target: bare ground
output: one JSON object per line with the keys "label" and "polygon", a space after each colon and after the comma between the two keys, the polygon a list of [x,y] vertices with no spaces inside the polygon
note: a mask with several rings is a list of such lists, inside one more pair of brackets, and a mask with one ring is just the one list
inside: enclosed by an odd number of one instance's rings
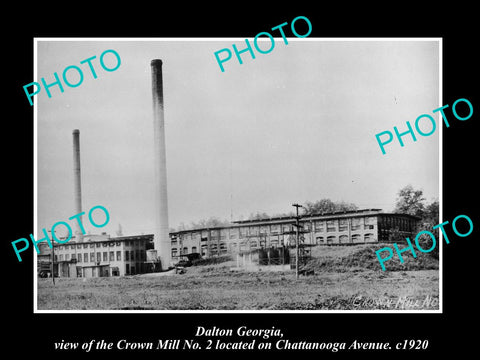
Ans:
{"label": "bare ground", "polygon": [[38,279],[38,309],[65,310],[69,309],[78,310],[146,309],[153,310],[280,310],[360,310],[375,309],[406,310],[438,309],[438,270],[400,271],[382,273],[372,270],[335,273],[328,272],[300,278],[296,281],[294,273],[248,273],[230,272],[228,266],[213,266],[200,269],[191,269],[186,274],[156,277],[137,276],[118,278],[56,279],[56,287],[52,285],[51,279]]}

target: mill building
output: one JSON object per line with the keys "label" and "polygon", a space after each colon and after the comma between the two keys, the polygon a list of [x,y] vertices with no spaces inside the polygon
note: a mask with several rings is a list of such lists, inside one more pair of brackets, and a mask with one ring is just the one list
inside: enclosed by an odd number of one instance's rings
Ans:
{"label": "mill building", "polygon": [[[55,244],[53,253],[55,277],[95,277],[132,275],[155,271],[155,259],[149,255],[154,249],[153,234],[115,237],[103,233],[99,235],[84,235],[82,242],[76,242],[74,237],[66,244]],[[296,237],[295,218],[287,216],[264,219],[236,221],[227,226],[170,232],[171,258],[176,263],[185,255],[197,253],[203,258],[208,258],[254,251],[263,248],[294,247]],[[402,238],[416,236],[420,218],[406,214],[386,213],[378,209],[365,209],[361,210],[310,215],[300,218],[300,243],[310,245],[350,245],[381,242],[388,242],[393,232]],[[52,251],[46,243],[41,243],[38,265],[39,272],[49,272],[51,268]]]}

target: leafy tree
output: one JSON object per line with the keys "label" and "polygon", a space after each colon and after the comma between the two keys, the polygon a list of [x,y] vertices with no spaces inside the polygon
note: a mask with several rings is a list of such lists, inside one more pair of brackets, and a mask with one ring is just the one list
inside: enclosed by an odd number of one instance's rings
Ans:
{"label": "leafy tree", "polygon": [[417,216],[422,218],[424,214],[425,210],[425,205],[424,203],[425,199],[423,196],[423,190],[415,190],[412,185],[409,184],[403,188],[398,192],[398,197],[396,203],[395,209],[394,211],[398,213],[403,213],[412,215]]}
{"label": "leafy tree", "polygon": [[255,213],[251,213],[248,217],[247,220],[259,220],[272,218],[283,217],[291,217],[295,216],[295,214],[292,210],[291,212],[285,213],[278,213],[272,214],[270,215],[265,212],[260,213],[260,212]]}
{"label": "leafy tree", "polygon": [[217,227],[226,226],[230,225],[230,222],[224,219],[224,220],[219,219],[218,217],[213,216],[207,219],[203,219],[196,222],[192,222],[190,226],[189,225],[189,229],[197,229],[202,228]]}
{"label": "leafy tree", "polygon": [[[426,203],[422,190],[415,190],[411,185],[407,185],[398,192],[398,196],[395,208],[395,212],[408,214],[417,216],[421,218],[419,227],[416,232],[424,230],[428,231],[433,234],[436,240],[436,245],[432,251],[428,254],[438,259],[439,251],[439,230],[432,227],[439,223],[439,201],[435,200],[429,204]],[[425,233],[418,238],[419,245],[425,250],[430,249],[433,245],[433,240],[431,236]]]}
{"label": "leafy tree", "polygon": [[[433,227],[439,223],[439,202],[440,201],[436,200],[431,203],[426,205],[424,213],[422,217],[422,223],[420,227],[419,231],[424,230],[431,232],[434,236],[436,240],[436,246],[429,254],[434,257],[438,259],[439,255],[439,241],[440,241],[438,228],[433,230]],[[419,239],[420,246],[424,249],[430,249],[433,245],[433,240],[430,235],[422,234]]]}
{"label": "leafy tree", "polygon": [[257,220],[266,219],[270,218],[270,214],[269,216],[266,212],[259,213],[261,212],[258,212],[254,213],[250,213],[250,214],[247,220]]}
{"label": "leafy tree", "polygon": [[356,210],[359,208],[355,204],[351,203],[347,203],[343,201],[339,202],[335,202],[327,198],[326,198],[313,202],[306,202],[304,206],[307,214],[313,214],[328,213],[342,211],[347,211]]}
{"label": "leafy tree", "polygon": [[429,224],[433,227],[439,223],[439,202],[438,200],[434,200],[433,202],[425,206],[425,212],[424,210],[423,220],[424,222]]}
{"label": "leafy tree", "polygon": [[183,222],[181,222],[178,226],[176,230],[178,231],[182,231],[187,230],[190,228]]}

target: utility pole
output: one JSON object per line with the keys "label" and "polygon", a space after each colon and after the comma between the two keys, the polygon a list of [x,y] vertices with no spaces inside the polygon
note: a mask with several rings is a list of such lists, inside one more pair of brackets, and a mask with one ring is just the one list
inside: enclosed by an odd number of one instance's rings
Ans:
{"label": "utility pole", "polygon": [[296,207],[296,221],[295,225],[296,229],[296,258],[295,262],[296,274],[296,278],[298,281],[299,273],[299,230],[300,226],[299,221],[300,220],[299,213],[299,207],[303,207],[302,205],[298,204],[292,204],[292,206]]}
{"label": "utility pole", "polygon": [[[52,238],[52,242],[51,259],[51,270],[53,285],[55,285],[54,267],[54,244],[53,235]],[[51,233],[51,230],[47,231]]]}

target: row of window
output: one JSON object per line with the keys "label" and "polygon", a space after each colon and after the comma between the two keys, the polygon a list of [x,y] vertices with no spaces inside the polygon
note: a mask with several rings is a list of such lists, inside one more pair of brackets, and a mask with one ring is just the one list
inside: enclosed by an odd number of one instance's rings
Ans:
{"label": "row of window", "polygon": [[[193,246],[190,253],[188,247],[183,247],[183,249],[172,248],[171,252],[172,256],[172,257],[176,257],[180,255],[183,255],[191,253],[197,253],[197,247]],[[206,245],[202,245],[200,249],[200,252],[201,256],[206,256],[208,253],[207,247]],[[217,245],[213,243],[210,247],[210,254],[214,254],[218,253]],[[220,249],[220,253],[225,253],[227,252],[227,248],[225,243],[221,243],[219,249]]]}
{"label": "row of window", "polygon": [[[238,244],[234,242],[228,244],[230,251],[234,252],[239,251],[243,251],[267,246],[267,240],[258,240],[249,239],[251,240],[241,241]],[[215,254],[219,253],[222,254],[228,252],[227,243],[219,243],[218,247],[216,243],[210,244],[210,254]],[[172,257],[175,257],[179,255],[189,254],[189,248],[185,246],[185,247],[179,249],[175,248],[172,248]],[[285,245],[283,239],[271,240],[268,242],[268,246],[272,246],[276,247]],[[201,245],[200,252],[202,256],[207,255],[207,245]],[[192,245],[191,249],[191,253],[197,253],[197,247]]]}
{"label": "row of window", "polygon": [[[76,249],[74,248],[80,249],[95,248],[106,247],[121,246],[122,242],[118,241],[112,241],[108,242],[93,242],[77,244],[73,244],[61,245],[55,246],[56,249],[61,250]],[[129,241],[124,241],[125,246],[130,247],[128,246],[135,247],[142,247],[142,241],[138,240],[137,241],[133,240]]]}
{"label": "row of window", "polygon": [[[370,242],[375,240],[374,233],[368,233],[366,234],[352,234],[350,238],[348,235],[332,236],[316,236],[316,243],[319,244],[342,243]],[[249,250],[267,246],[267,240],[255,240],[251,239],[246,241],[242,241],[238,243],[233,242],[228,244],[232,252]],[[278,247],[284,245],[284,239],[275,239],[268,241],[268,246]],[[180,255],[188,253],[189,247],[183,247],[183,249],[172,248],[172,256],[177,256],[180,250]],[[221,254],[227,251],[227,243],[220,243],[220,247],[219,248]],[[212,254],[216,254],[218,251],[216,243],[210,245],[210,250]],[[202,256],[207,255],[207,246],[202,244],[201,251]],[[197,252],[197,247],[193,246],[191,249],[192,254],[193,253]]]}
{"label": "row of window", "polygon": [[367,242],[374,241],[375,239],[374,234],[370,233],[366,234],[363,235],[363,236],[359,234],[355,234],[351,236],[351,241],[347,235],[342,235],[338,237],[338,242],[336,236],[329,236],[325,238],[326,237],[318,236],[316,238],[316,244],[321,244],[344,243],[352,243]]}
{"label": "row of window", "polygon": [[[292,224],[273,224],[271,225],[243,227],[227,229],[210,230],[210,239],[214,241],[218,240],[235,239],[250,235],[256,235],[279,234],[295,231]],[[316,232],[326,232],[344,231],[348,231],[349,222],[351,222],[351,230],[361,230],[363,226],[366,230],[374,228],[376,217],[361,217],[358,218],[326,220],[302,223],[304,229],[308,231],[312,230]],[[178,240],[191,241],[208,239],[208,235],[198,232],[192,232],[172,237],[172,245],[176,245]]]}
{"label": "row of window", "polygon": [[[63,254],[55,255],[55,261],[66,261],[75,260],[79,263],[97,262],[118,261],[122,261],[122,251],[110,251],[108,252],[94,252],[79,254],[71,253],[73,254]],[[134,260],[142,261],[146,261],[146,255],[144,251],[140,250],[128,251],[127,249],[124,253],[124,261],[136,261]]]}
{"label": "row of window", "polygon": [[340,232],[344,231],[348,231],[349,226],[352,231],[364,229],[366,230],[374,228],[374,217],[369,217],[365,218],[355,218],[349,219],[329,220],[325,222],[314,222],[314,232],[324,232],[326,227],[326,232],[334,232],[338,230]]}
{"label": "row of window", "polygon": [[[266,243],[266,237],[257,236],[259,237],[249,239],[251,244],[252,244],[252,248],[257,248],[255,247],[261,246]],[[283,237],[284,236],[272,234],[269,237],[269,244],[274,242],[284,244]],[[339,224],[341,225],[337,231],[337,227],[326,227],[327,232],[344,232],[348,231],[348,226],[347,228],[343,227],[343,224]],[[180,250],[180,255],[188,253],[188,247],[184,246],[182,251],[182,248],[178,249],[172,249],[172,256],[177,256]],[[374,230],[375,226],[373,225],[363,225],[364,230]],[[325,231],[325,230],[316,229],[315,233],[316,235]],[[216,248],[217,244],[216,242],[212,242],[210,246],[214,249]],[[352,225],[351,231],[357,231],[360,229],[357,227],[353,227]],[[177,246],[177,241],[172,241],[172,246]],[[192,247],[192,252],[197,252],[196,246]],[[225,246],[224,243],[220,243],[220,247]],[[201,246],[207,247],[207,244]],[[245,241],[241,242],[242,245]],[[353,236],[357,236],[355,233]],[[232,240],[237,240],[235,239],[229,239]]]}
{"label": "row of window", "polygon": [[[293,225],[289,224],[284,224],[282,228],[281,225],[271,225],[269,230],[268,226],[263,226],[243,227],[227,229],[210,230],[210,239],[214,241],[218,240],[235,239],[249,235],[255,235],[272,233],[276,234],[280,234],[283,228],[283,232],[288,232],[293,231]],[[193,241],[197,240],[206,241],[208,240],[208,233],[204,231],[203,233],[195,232],[172,236],[172,244],[175,244],[178,240],[189,241]]]}
{"label": "row of window", "polygon": [[[172,248],[171,252],[172,256],[172,257],[176,257],[176,256],[180,255],[189,254],[188,247],[183,247],[183,249]],[[197,247],[195,246],[194,245],[191,249],[191,253],[197,253]],[[180,254],[178,252],[180,249]]]}
{"label": "row of window", "polygon": [[[337,227],[333,225],[329,226],[327,224],[326,232],[344,232],[348,231],[348,224],[339,224],[338,229],[337,228]],[[362,225],[359,224],[353,225],[353,223],[350,229],[351,231],[355,231],[362,230]],[[373,225],[363,225],[363,230],[371,230],[375,228],[375,226]],[[315,232],[319,233],[320,232],[325,232],[325,228],[319,228],[315,227]]]}

